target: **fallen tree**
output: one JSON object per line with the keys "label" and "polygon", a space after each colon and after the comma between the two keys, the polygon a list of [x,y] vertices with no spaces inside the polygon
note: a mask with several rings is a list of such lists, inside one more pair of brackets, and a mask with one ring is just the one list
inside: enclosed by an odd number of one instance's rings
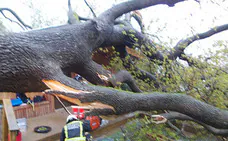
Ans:
{"label": "fallen tree", "polygon": [[[178,94],[148,93],[144,94],[136,93],[130,93],[109,88],[101,87],[95,85],[100,85],[113,86],[118,85],[118,82],[124,82],[128,84],[134,92],[142,92],[137,86],[135,81],[127,71],[121,71],[113,75],[91,59],[93,52],[99,48],[104,48],[108,46],[114,46],[123,50],[119,53],[124,53],[125,46],[132,48],[138,47],[144,52],[151,52],[144,54],[152,61],[157,60],[162,62],[166,62],[164,55],[156,49],[157,44],[152,41],[142,33],[136,30],[130,25],[124,21],[115,20],[125,13],[155,5],[164,4],[169,6],[173,6],[177,3],[184,0],[135,0],[119,4],[109,9],[94,19],[85,19],[85,22],[76,22],[71,25],[66,25],[38,30],[34,30],[20,33],[6,33],[0,36],[0,88],[0,92],[17,92],[42,91],[49,88],[41,81],[46,80],[54,80],[80,91],[75,93],[63,91],[48,91],[45,93],[60,94],[69,97],[79,99],[79,105],[85,103],[92,106],[91,102],[100,103],[106,105],[106,108],[96,108],[89,114],[97,114],[110,115],[115,114],[119,115],[136,111],[166,110],[175,111],[183,114],[206,125],[210,126],[214,128],[224,130],[228,129],[228,111],[220,109],[183,94]],[[206,38],[228,29],[227,24],[212,29],[204,33],[196,35],[186,39],[181,40],[174,48],[174,50],[167,53],[168,58],[173,60],[184,55],[184,51],[187,46],[197,40]],[[68,77],[71,72],[75,72],[81,75],[94,85],[88,85],[82,84]],[[148,78],[152,81],[156,81],[155,75],[144,72],[140,79]],[[125,58],[129,55],[123,55],[122,58]],[[156,87],[159,87],[159,83],[156,83]],[[223,133],[222,135],[227,135],[227,132]],[[128,63],[125,67],[130,67]]]}

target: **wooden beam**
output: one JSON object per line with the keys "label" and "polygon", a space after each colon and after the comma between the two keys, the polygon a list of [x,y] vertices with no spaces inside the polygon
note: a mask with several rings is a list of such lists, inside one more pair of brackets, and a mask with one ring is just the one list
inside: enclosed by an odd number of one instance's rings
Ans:
{"label": "wooden beam", "polygon": [[8,122],[9,120],[8,125],[10,131],[14,131],[19,130],[18,123],[17,125],[16,119],[12,105],[11,100],[9,99],[3,99],[3,106],[6,116]]}
{"label": "wooden beam", "polygon": [[5,111],[3,108],[2,113],[2,141],[7,141],[8,139],[8,130],[9,132],[8,127],[7,119],[6,116]]}
{"label": "wooden beam", "polygon": [[[19,129],[14,112],[11,101],[10,99],[3,99],[3,105],[4,111],[3,109],[4,113],[3,116],[6,116],[2,118],[4,119],[4,122],[3,124],[6,124],[2,127],[4,128],[3,131],[4,134],[2,135],[4,136],[3,141],[7,140],[8,132],[10,133],[10,141],[16,141],[17,131],[18,133]],[[8,126],[8,130],[6,127],[4,126]]]}

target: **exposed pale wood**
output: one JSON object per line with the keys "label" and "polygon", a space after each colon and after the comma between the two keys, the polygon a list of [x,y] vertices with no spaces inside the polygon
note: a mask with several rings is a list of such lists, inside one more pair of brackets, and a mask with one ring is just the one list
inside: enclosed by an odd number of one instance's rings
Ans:
{"label": "exposed pale wood", "polygon": [[14,131],[19,130],[19,128],[17,124],[16,119],[12,105],[11,100],[9,99],[3,99],[3,106],[6,116],[8,122],[8,126],[10,131]]}
{"label": "exposed pale wood", "polygon": [[[86,103],[81,103],[81,101],[80,100],[75,98],[71,98],[71,97],[60,94],[53,94],[73,104],[76,104],[80,106],[90,106],[94,108],[101,109],[99,108],[104,109],[102,108],[112,109],[114,112],[114,108],[112,106],[98,102]],[[92,93],[88,91],[77,90],[70,87],[59,82],[55,80],[47,80],[43,79],[42,81],[52,90],[72,92],[79,93]]]}
{"label": "exposed pale wood", "polygon": [[2,141],[7,141],[8,135],[8,125],[6,115],[4,110],[2,110]]}
{"label": "exposed pale wood", "polygon": [[3,99],[9,99],[16,98],[16,94],[11,92],[0,92],[0,97],[1,101]]}

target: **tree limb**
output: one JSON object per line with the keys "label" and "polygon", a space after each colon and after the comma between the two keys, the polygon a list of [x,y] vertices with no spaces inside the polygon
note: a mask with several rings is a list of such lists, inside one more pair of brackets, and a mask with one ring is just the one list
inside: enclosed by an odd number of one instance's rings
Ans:
{"label": "tree limb", "polygon": [[138,47],[150,60],[154,61],[157,60],[162,62],[157,64],[161,64],[163,63],[166,54],[168,57],[168,59],[174,60],[178,57],[185,59],[184,58],[183,56],[185,48],[195,41],[209,37],[217,33],[219,33],[223,31],[228,30],[228,24],[224,24],[226,25],[217,26],[208,31],[204,32],[205,33],[200,33],[186,39],[184,39],[178,42],[176,46],[174,47],[174,51],[169,51],[165,54],[163,54],[156,48],[162,46],[154,42],[147,37],[130,26],[126,26],[122,27],[119,25],[115,25],[111,37],[108,41],[110,43],[104,42],[104,45],[110,45],[108,46],[115,45],[123,45],[123,44],[131,48],[133,48]]}
{"label": "tree limb", "polygon": [[79,22],[80,22],[79,17],[77,13],[73,12],[71,5],[71,0],[68,0],[68,24],[75,24]]}
{"label": "tree limb", "polygon": [[131,11],[137,10],[151,6],[157,5],[159,4],[163,4],[167,5],[171,7],[175,5],[176,3],[184,1],[185,0],[152,0],[154,1],[148,0],[131,0],[133,1],[128,1],[114,6],[101,14],[98,18],[101,19],[106,19],[107,22],[109,22],[113,23],[115,19],[121,16],[122,14],[127,13]]}
{"label": "tree limb", "polygon": [[[228,129],[228,111],[226,110],[219,109],[210,105],[197,100],[189,96],[182,94],[164,94],[158,93],[140,94],[133,94],[125,92],[118,91],[113,89],[109,89],[101,87],[100,88],[96,87],[91,93],[82,94],[54,91],[50,91],[46,94],[61,94],[70,97],[79,99],[82,102],[91,102],[98,101],[104,104],[106,104],[111,106],[116,110],[112,112],[118,115],[132,112],[137,111],[141,111],[164,110],[169,110],[178,112],[187,115],[192,118],[211,126],[221,129]],[[105,114],[100,110],[98,114]],[[108,114],[112,113],[110,111],[109,110]]]}
{"label": "tree limb", "polygon": [[[27,30],[27,28],[32,29],[32,27],[24,23],[18,15],[12,10],[8,8],[0,8],[0,12],[2,13],[4,17],[12,22],[13,22],[17,23],[24,31],[24,28],[19,24],[22,24]],[[11,19],[5,16],[6,15],[2,12],[4,11],[9,11],[19,22],[19,23],[15,21],[14,21]]]}
{"label": "tree limb", "polygon": [[[211,126],[207,125],[188,116],[177,112],[170,112],[166,113],[162,113],[158,115],[163,117],[168,120],[167,121],[168,125],[170,122],[169,120],[186,120],[195,122],[201,125],[205,128],[210,132],[214,134],[215,135],[228,136],[228,129],[218,129]],[[149,119],[151,119],[153,115],[151,115],[151,113],[140,111],[135,111],[137,112],[127,114],[117,117],[114,118],[118,120],[110,120],[115,123],[116,122],[122,122],[120,123],[125,124],[127,120],[131,120],[135,118],[144,118],[145,116]],[[101,127],[101,130],[107,130],[108,126],[111,126],[108,124],[106,125]],[[172,128],[182,135],[184,136],[179,129],[176,128],[178,127],[170,127]],[[100,129],[99,129],[94,132],[95,134],[100,133],[99,131]],[[150,124],[154,124],[154,122],[150,122],[147,124],[146,125]],[[145,126],[143,125],[139,127],[142,128],[140,127]],[[136,131],[138,129],[137,127]],[[175,125],[170,125],[173,126]]]}
{"label": "tree limb", "polygon": [[142,33],[144,34],[145,30],[143,20],[142,22],[142,17],[139,11],[133,11],[133,13],[131,15],[137,22],[139,25]]}
{"label": "tree limb", "polygon": [[117,83],[126,83],[131,88],[133,92],[142,92],[138,87],[136,84],[135,80],[133,78],[130,74],[130,73],[124,70],[122,70],[116,73],[117,74],[112,74],[110,71],[106,70],[100,65],[93,61],[90,61],[90,62],[83,66],[83,71],[78,71],[78,73],[84,77],[87,80],[93,84],[98,85],[108,86],[112,86],[114,87],[120,85]]}
{"label": "tree limb", "polygon": [[93,15],[93,17],[96,17],[96,15],[92,8],[91,7],[86,0],[84,0],[84,1],[89,8]]}
{"label": "tree limb", "polygon": [[199,40],[204,39],[213,35],[219,33],[223,31],[228,30],[228,24],[224,24],[224,25],[214,27],[207,31],[203,33],[200,33],[188,38],[180,40],[176,45],[175,44],[174,51],[172,52],[170,52],[169,56],[168,54],[169,59],[173,60],[182,55],[186,47],[188,46],[195,41]]}
{"label": "tree limb", "polygon": [[75,12],[73,12],[71,5],[71,0],[68,0],[68,24],[74,24],[78,23],[82,20],[83,21],[87,21],[92,19],[89,18],[85,18],[80,16]]}
{"label": "tree limb", "polygon": [[126,69],[130,69],[133,68],[133,72],[140,72],[140,74],[135,76],[137,77],[137,78],[142,80],[144,81],[148,79],[149,79],[149,82],[153,81],[154,83],[155,88],[159,88],[160,86],[159,82],[157,80],[156,76],[150,73],[135,66],[133,62],[130,57],[126,57],[126,59],[121,59],[125,62],[123,64]]}
{"label": "tree limb", "polygon": [[170,113],[159,114],[164,117],[168,120],[174,119],[183,120],[187,120],[195,122],[201,125],[205,128],[212,133],[216,135],[228,136],[228,129],[218,129],[204,123],[198,120],[196,120],[186,115],[180,113],[174,112],[168,112]]}

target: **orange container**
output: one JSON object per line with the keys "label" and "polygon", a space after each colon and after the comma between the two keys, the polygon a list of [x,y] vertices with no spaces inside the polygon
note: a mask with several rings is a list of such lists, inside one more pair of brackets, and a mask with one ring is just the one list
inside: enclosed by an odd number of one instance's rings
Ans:
{"label": "orange container", "polygon": [[77,106],[70,106],[72,107],[72,111],[75,116],[79,119],[84,119],[85,115],[84,114],[85,111],[84,108],[80,108]]}

